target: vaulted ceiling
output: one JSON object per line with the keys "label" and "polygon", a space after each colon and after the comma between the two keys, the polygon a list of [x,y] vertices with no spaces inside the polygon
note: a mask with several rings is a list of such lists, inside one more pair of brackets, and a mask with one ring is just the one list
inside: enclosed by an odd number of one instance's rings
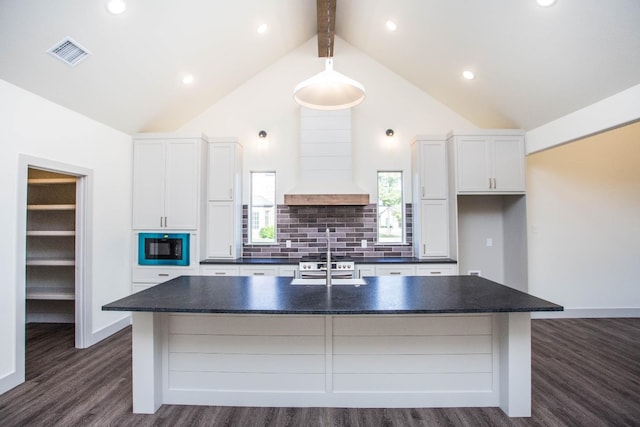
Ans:
{"label": "vaulted ceiling", "polygon": [[[316,0],[127,0],[128,8],[122,15],[112,15],[105,9],[106,0],[0,0],[0,78],[66,107],[128,133],[144,130],[174,130],[316,34]],[[640,0],[558,0],[553,7],[543,8],[531,0],[338,0],[335,34],[482,128],[515,127],[529,130],[640,83]],[[45,51],[68,35],[93,54],[74,68],[48,55]],[[467,82],[459,76],[464,69],[475,71],[476,79]],[[186,89],[180,80],[187,74],[194,74],[193,86]],[[387,19],[397,23],[397,30],[391,33],[385,26]],[[263,35],[255,31],[264,22],[269,27]]]}

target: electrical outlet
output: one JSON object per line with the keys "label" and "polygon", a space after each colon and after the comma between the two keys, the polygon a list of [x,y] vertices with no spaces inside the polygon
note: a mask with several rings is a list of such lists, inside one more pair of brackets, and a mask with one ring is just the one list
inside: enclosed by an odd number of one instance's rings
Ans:
{"label": "electrical outlet", "polygon": [[367,248],[367,240],[363,240],[365,239],[361,240],[361,247],[363,248]]}
{"label": "electrical outlet", "polygon": [[469,276],[481,276],[481,271],[479,270],[469,270],[468,273]]}
{"label": "electrical outlet", "polygon": [[286,248],[291,248],[291,240],[286,240],[286,243],[285,241]]}
{"label": "electrical outlet", "polygon": [[493,239],[491,238],[487,238],[486,241],[486,246],[488,247],[492,247],[493,245]]}

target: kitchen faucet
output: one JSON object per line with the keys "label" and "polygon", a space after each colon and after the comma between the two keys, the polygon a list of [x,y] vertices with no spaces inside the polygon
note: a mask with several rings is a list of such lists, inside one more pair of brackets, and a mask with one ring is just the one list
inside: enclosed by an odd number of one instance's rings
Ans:
{"label": "kitchen faucet", "polygon": [[327,288],[332,286],[331,279],[332,274],[331,269],[331,259],[330,230],[328,227],[326,230],[327,247],[326,268],[326,284]]}

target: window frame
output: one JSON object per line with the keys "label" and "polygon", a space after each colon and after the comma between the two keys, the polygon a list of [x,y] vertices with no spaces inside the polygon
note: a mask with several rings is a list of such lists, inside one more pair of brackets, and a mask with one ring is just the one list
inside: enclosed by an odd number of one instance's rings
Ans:
{"label": "window frame", "polygon": [[[377,245],[403,245],[407,244],[406,239],[406,215],[404,191],[404,183],[405,175],[403,170],[397,170],[378,170],[376,173],[376,195],[377,199],[376,204],[376,225]],[[400,216],[401,214],[400,239],[397,241],[387,241],[381,240],[380,230],[381,232],[380,209],[380,173],[398,173],[400,176]]]}
{"label": "window frame", "polygon": [[[249,183],[250,189],[248,209],[248,220],[250,223],[247,228],[247,243],[253,245],[277,245],[277,203],[276,198],[277,192],[276,175],[276,171],[272,170],[253,170],[249,172]],[[253,202],[254,188],[254,176],[257,174],[273,174],[273,222],[274,234],[273,241],[253,241],[253,221],[254,207]],[[260,212],[255,212],[258,214],[258,218],[266,216],[264,215],[260,215]]]}

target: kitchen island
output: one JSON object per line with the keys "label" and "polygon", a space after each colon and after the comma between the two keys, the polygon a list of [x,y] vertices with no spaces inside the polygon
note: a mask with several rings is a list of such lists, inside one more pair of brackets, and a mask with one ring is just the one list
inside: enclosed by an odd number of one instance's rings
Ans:
{"label": "kitchen island", "polygon": [[430,277],[366,277],[367,285],[347,286],[291,285],[289,277],[234,277],[182,276],[104,306],[104,310],[131,311],[133,319],[133,407],[135,413],[154,413],[162,403],[249,406],[404,407],[500,406],[509,416],[530,416],[531,391],[530,311],[562,311],[560,306],[480,277],[464,276]]}

